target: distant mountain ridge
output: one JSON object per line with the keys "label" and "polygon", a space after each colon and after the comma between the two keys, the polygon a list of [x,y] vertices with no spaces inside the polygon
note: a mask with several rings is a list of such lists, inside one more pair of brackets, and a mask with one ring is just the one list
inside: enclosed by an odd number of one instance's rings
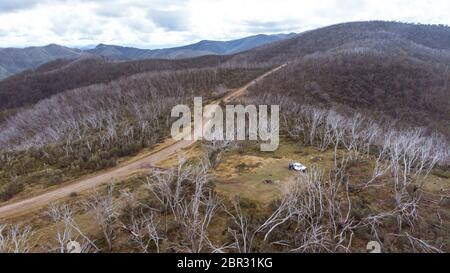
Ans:
{"label": "distant mountain ridge", "polygon": [[45,63],[58,59],[73,59],[90,55],[81,50],[62,46],[54,44],[51,44],[46,46],[41,47],[13,48],[0,48],[0,79],[10,76],[28,69],[34,69]]}
{"label": "distant mountain ridge", "polygon": [[155,59],[176,59],[197,57],[207,55],[224,55],[242,52],[260,46],[294,37],[296,33],[282,34],[266,35],[262,34],[229,41],[212,41],[206,40],[193,44],[174,48],[156,49],[142,49],[130,47],[125,47],[113,45],[99,44],[94,48],[85,50],[66,47],[54,44],[41,47],[13,48],[0,48],[0,80],[28,69],[35,69],[41,65],[57,59],[75,59],[83,57],[92,57],[99,56],[121,61],[132,60]]}
{"label": "distant mountain ridge", "polygon": [[179,47],[160,49],[141,49],[130,47],[125,47],[112,45],[100,44],[95,48],[85,51],[94,55],[123,60],[159,59],[175,59],[195,57],[206,55],[227,55],[242,52],[260,46],[294,37],[296,33],[291,33],[289,34],[284,34],[266,35],[262,34],[229,41],[218,41],[204,40],[194,44]]}

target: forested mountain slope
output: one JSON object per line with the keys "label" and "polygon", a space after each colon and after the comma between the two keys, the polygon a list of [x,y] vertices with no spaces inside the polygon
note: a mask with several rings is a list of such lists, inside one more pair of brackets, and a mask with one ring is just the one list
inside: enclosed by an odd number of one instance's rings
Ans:
{"label": "forested mountain slope", "polygon": [[148,60],[125,62],[116,62],[103,58],[86,58],[74,60],[57,60],[53,62],[45,64],[34,71],[27,71],[0,81],[0,111],[34,104],[40,100],[64,91],[93,84],[106,83],[121,77],[126,77],[134,74],[151,71],[174,70],[209,67],[217,66],[229,57],[223,56],[205,56],[196,58],[179,60]]}
{"label": "forested mountain slope", "polygon": [[256,94],[266,93],[287,95],[300,102],[340,107],[349,110],[358,109],[374,116],[387,116],[411,125],[430,127],[450,135],[450,50],[450,28],[441,26],[414,25],[384,22],[365,22],[342,24],[308,32],[299,37],[235,56],[231,61],[242,62],[244,59],[249,62],[263,59],[278,62],[290,62],[287,67],[265,79],[263,83],[254,88]]}

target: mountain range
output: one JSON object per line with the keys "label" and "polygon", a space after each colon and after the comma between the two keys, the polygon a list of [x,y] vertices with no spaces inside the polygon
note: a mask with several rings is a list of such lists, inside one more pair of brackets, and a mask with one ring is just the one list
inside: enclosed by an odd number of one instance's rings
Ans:
{"label": "mountain range", "polygon": [[262,34],[235,40],[227,41],[220,41],[204,40],[197,43],[185,46],[171,48],[150,50],[148,49],[139,49],[131,47],[125,47],[101,44],[94,48],[86,51],[88,53],[98,56],[108,57],[113,59],[124,60],[160,59],[176,59],[196,57],[206,55],[227,55],[241,52],[260,46],[274,42],[287,39],[296,36],[295,32],[290,34],[286,34],[266,35]]}
{"label": "mountain range", "polygon": [[57,59],[74,59],[99,56],[119,61],[151,59],[176,59],[197,57],[207,55],[224,55],[237,53],[270,43],[287,39],[297,35],[294,33],[282,34],[266,35],[262,34],[229,41],[218,41],[204,40],[194,44],[179,47],[160,49],[142,49],[130,47],[125,47],[113,45],[100,44],[94,48],[85,50],[67,47],[53,44],[41,47],[13,48],[0,48],[0,80],[28,69],[35,69],[41,65]]}

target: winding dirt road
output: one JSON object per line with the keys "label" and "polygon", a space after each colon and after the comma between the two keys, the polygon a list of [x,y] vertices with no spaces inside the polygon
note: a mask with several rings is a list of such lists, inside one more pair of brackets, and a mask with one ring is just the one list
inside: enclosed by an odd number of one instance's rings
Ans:
{"label": "winding dirt road", "polygon": [[[152,153],[144,157],[129,163],[87,178],[82,178],[71,183],[38,195],[0,207],[0,219],[4,219],[24,215],[37,210],[53,202],[67,197],[73,193],[80,193],[87,190],[92,189],[106,183],[110,182],[119,181],[124,178],[137,171],[153,165],[179,152],[183,149],[187,148],[194,144],[196,140],[180,140],[162,146]],[[267,72],[244,86],[231,92],[222,99],[225,103],[231,101],[242,95],[248,88],[267,76],[284,67],[285,64]],[[203,120],[203,126],[208,125],[209,120]],[[211,103],[216,105],[221,100]]]}

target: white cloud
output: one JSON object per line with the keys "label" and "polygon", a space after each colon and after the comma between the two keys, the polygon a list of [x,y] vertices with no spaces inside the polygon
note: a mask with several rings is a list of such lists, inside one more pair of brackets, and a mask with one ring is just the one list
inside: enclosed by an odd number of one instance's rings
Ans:
{"label": "white cloud", "polygon": [[411,22],[450,24],[450,18],[446,14],[450,7],[450,1],[444,0],[326,0],[319,1],[279,0],[193,0],[186,1],[176,0],[22,0],[16,1],[0,0],[0,47],[15,46],[42,45],[52,43],[58,43],[70,46],[78,46],[105,43],[155,48],[185,44],[204,39],[231,39],[259,33],[297,32],[342,22],[366,20],[393,20]]}

